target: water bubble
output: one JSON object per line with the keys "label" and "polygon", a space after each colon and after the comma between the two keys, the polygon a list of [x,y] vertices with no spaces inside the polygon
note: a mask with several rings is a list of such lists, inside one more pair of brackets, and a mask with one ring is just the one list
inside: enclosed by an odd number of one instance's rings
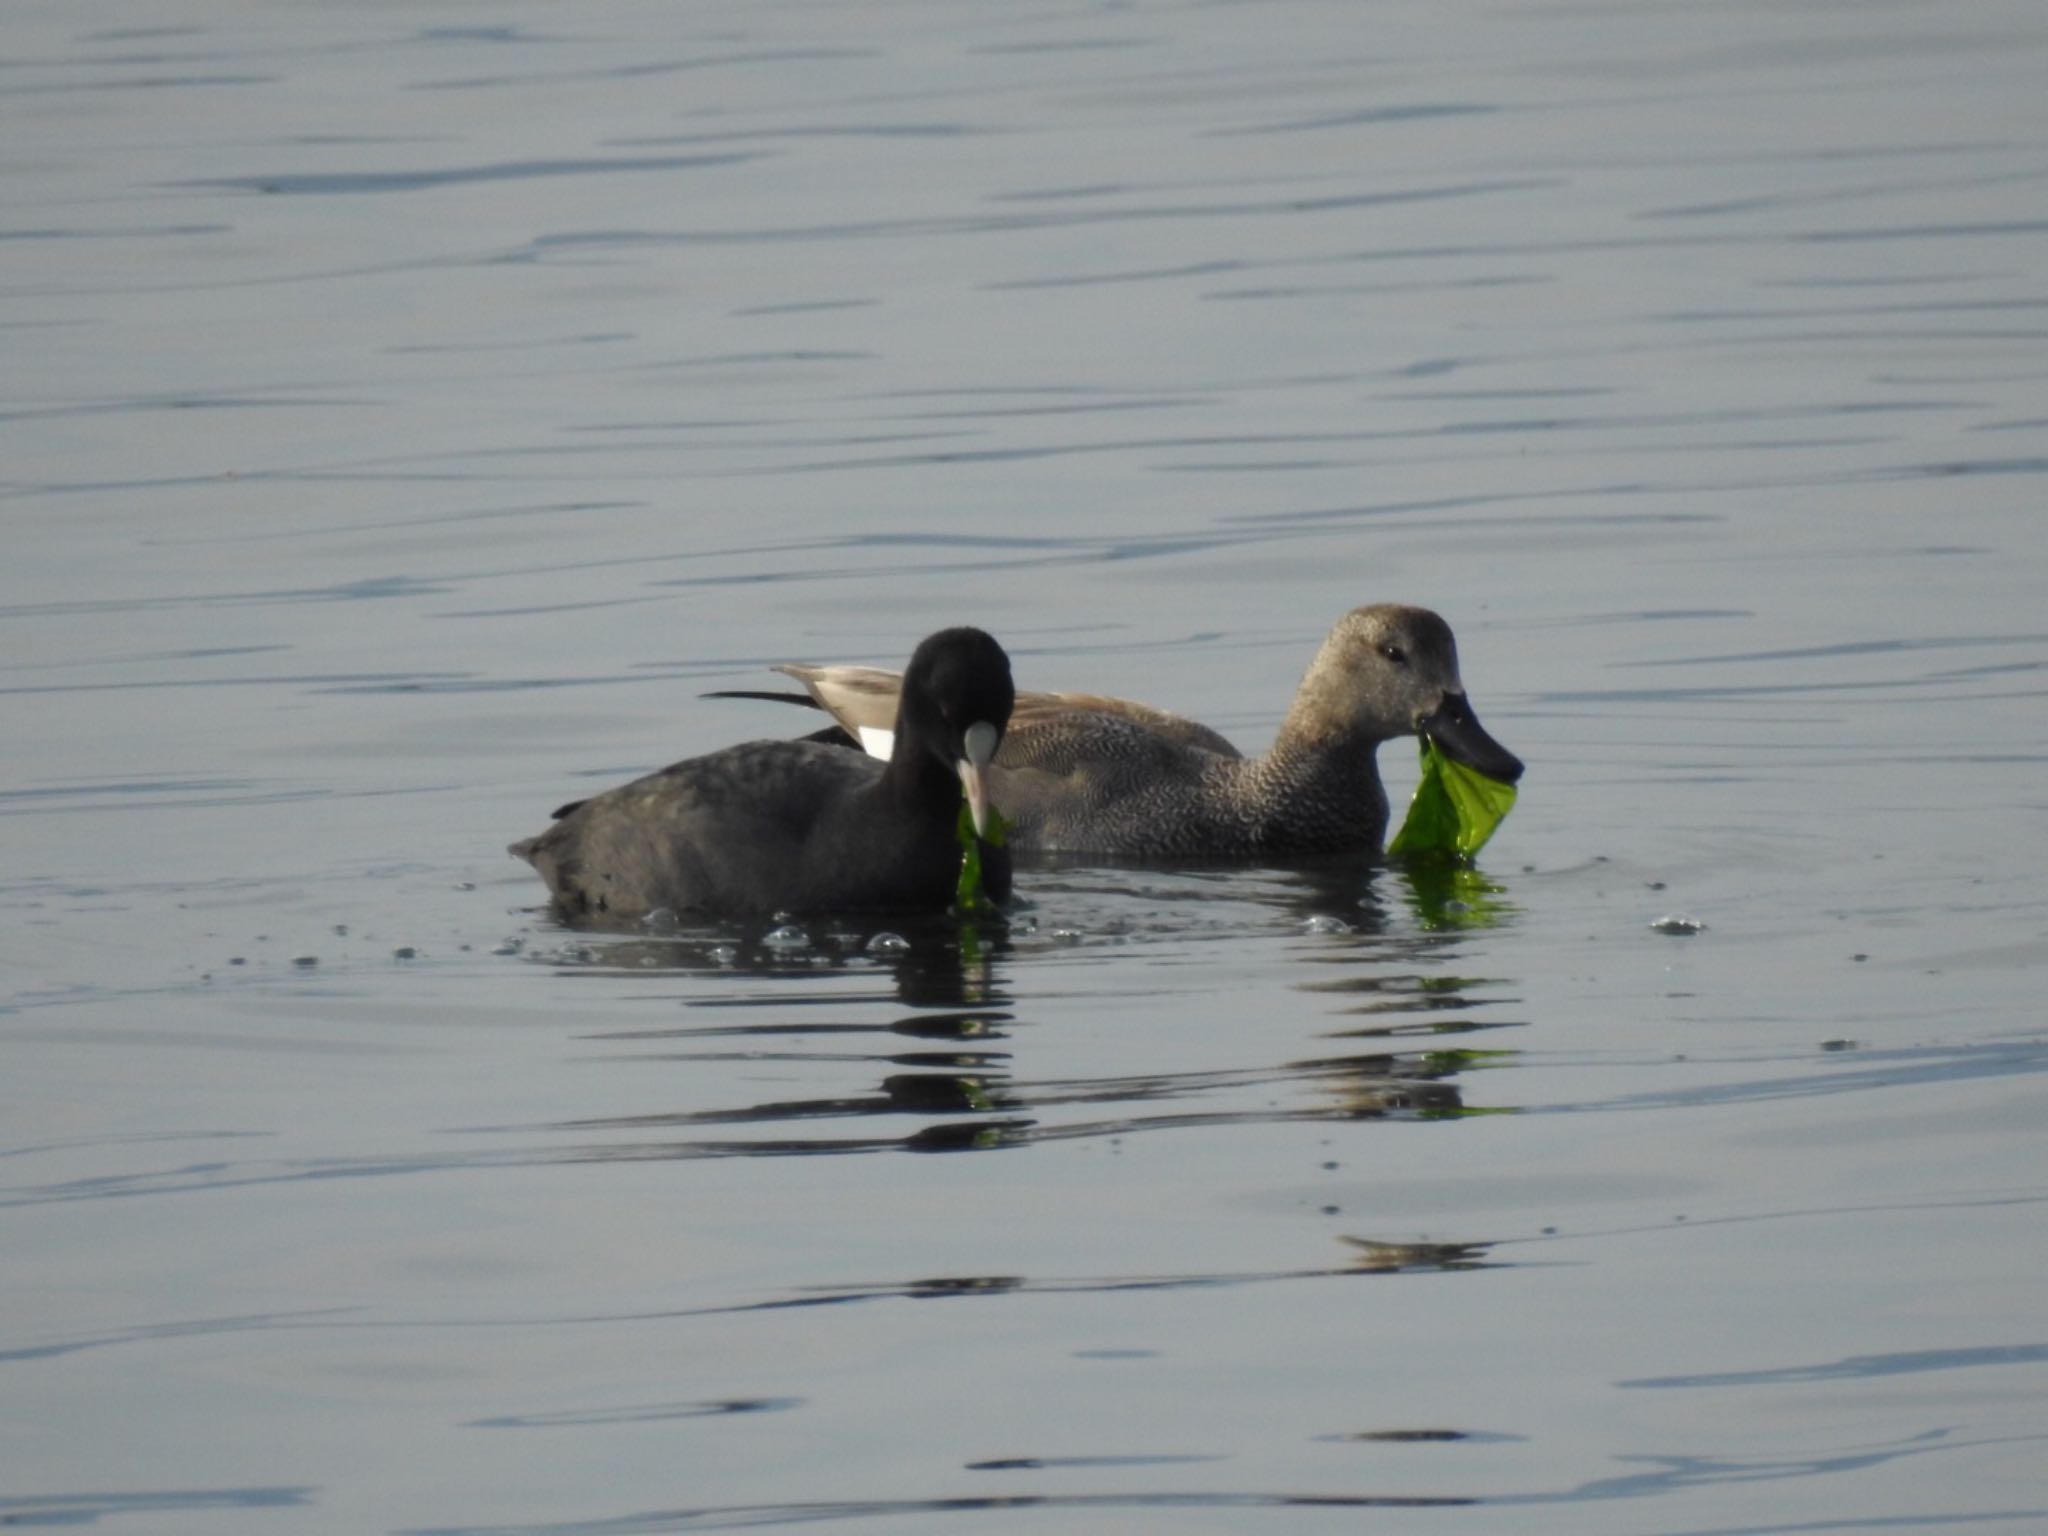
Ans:
{"label": "water bubble", "polygon": [[676,913],[671,908],[660,906],[650,910],[641,918],[640,923],[643,930],[652,934],[666,935],[676,933],[680,926]]}
{"label": "water bubble", "polygon": [[782,923],[762,936],[761,943],[768,948],[781,951],[793,951],[809,947],[810,940],[807,934],[800,926],[790,923]]}
{"label": "water bubble", "polygon": [[1653,930],[1665,934],[1686,936],[1698,934],[1706,929],[1707,925],[1703,920],[1685,915],[1667,914],[1648,925]]}
{"label": "water bubble", "polygon": [[909,940],[900,934],[886,931],[877,933],[870,938],[865,947],[868,953],[876,955],[899,955],[909,952],[912,946]]}
{"label": "water bubble", "polygon": [[1065,945],[1078,945],[1084,937],[1082,930],[1067,926],[1056,926],[1050,931],[1050,936],[1054,943]]}
{"label": "water bubble", "polygon": [[709,958],[720,966],[730,966],[738,960],[738,951],[735,946],[728,944],[720,944],[709,950]]}
{"label": "water bubble", "polygon": [[1341,919],[1327,914],[1316,914],[1307,918],[1302,926],[1307,934],[1347,934],[1354,931],[1353,926]]}

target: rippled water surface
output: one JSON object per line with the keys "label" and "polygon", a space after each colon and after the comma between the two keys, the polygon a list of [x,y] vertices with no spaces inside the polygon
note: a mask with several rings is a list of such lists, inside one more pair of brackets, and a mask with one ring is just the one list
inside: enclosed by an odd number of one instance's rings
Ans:
{"label": "rippled water surface", "polygon": [[[0,527],[0,1292],[0,1523],[163,1532],[1165,1531],[1704,1532],[2038,1530],[2048,1523],[2048,1167],[2044,1167],[2048,592],[2048,17],[2037,4],[986,4],[235,7],[180,0],[138,11],[18,4],[0,50]],[[564,800],[688,753],[804,722],[705,690],[764,686],[777,659],[900,661],[924,631],[974,619],[1010,646],[1022,683],[1148,698],[1262,747],[1329,622],[1380,598],[1446,613],[1481,717],[1531,765],[1520,804],[1473,872],[1027,868],[1008,923],[754,927],[590,937],[554,927],[504,846]]]}

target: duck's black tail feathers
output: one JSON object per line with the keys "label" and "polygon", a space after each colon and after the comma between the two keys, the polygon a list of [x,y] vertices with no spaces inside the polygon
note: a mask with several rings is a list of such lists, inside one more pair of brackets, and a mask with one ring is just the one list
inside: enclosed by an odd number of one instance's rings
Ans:
{"label": "duck's black tail feathers", "polygon": [[[769,690],[716,690],[701,694],[703,698],[741,699],[791,704],[822,711],[822,706],[807,693]],[[844,729],[834,724],[798,739],[857,749],[860,744]]]}

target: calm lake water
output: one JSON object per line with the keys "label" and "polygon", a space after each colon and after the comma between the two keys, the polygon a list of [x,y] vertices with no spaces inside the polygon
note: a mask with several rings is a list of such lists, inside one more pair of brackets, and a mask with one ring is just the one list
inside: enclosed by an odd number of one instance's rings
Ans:
{"label": "calm lake water", "polygon": [[[2035,1],[1770,4],[457,4],[87,7],[16,4],[0,52],[0,527],[0,1523],[160,1532],[644,1533],[673,1531],[1883,1533],[2048,1529],[2048,1019],[2048,617],[2048,13]],[[1022,683],[1143,697],[1263,746],[1323,630],[1353,604],[1420,601],[1452,619],[1478,713],[1530,766],[1520,806],[1458,889],[1387,871],[1027,869],[1010,923],[909,928],[906,954],[870,953],[867,926],[815,924],[802,948],[719,927],[637,940],[565,933],[504,849],[560,802],[678,757],[805,722],[704,690],[771,685],[777,659],[900,661],[928,629],[975,620],[1009,645]]]}

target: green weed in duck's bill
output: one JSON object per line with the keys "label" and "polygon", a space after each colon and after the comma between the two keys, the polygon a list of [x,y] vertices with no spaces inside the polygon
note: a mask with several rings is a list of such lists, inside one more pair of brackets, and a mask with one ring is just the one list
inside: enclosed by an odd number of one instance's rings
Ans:
{"label": "green weed in duck's bill", "polygon": [[1513,783],[1491,778],[1446,756],[1433,741],[1425,737],[1421,744],[1421,775],[1402,826],[1386,848],[1394,856],[1445,856],[1468,860],[1483,847],[1516,802],[1517,790]]}

